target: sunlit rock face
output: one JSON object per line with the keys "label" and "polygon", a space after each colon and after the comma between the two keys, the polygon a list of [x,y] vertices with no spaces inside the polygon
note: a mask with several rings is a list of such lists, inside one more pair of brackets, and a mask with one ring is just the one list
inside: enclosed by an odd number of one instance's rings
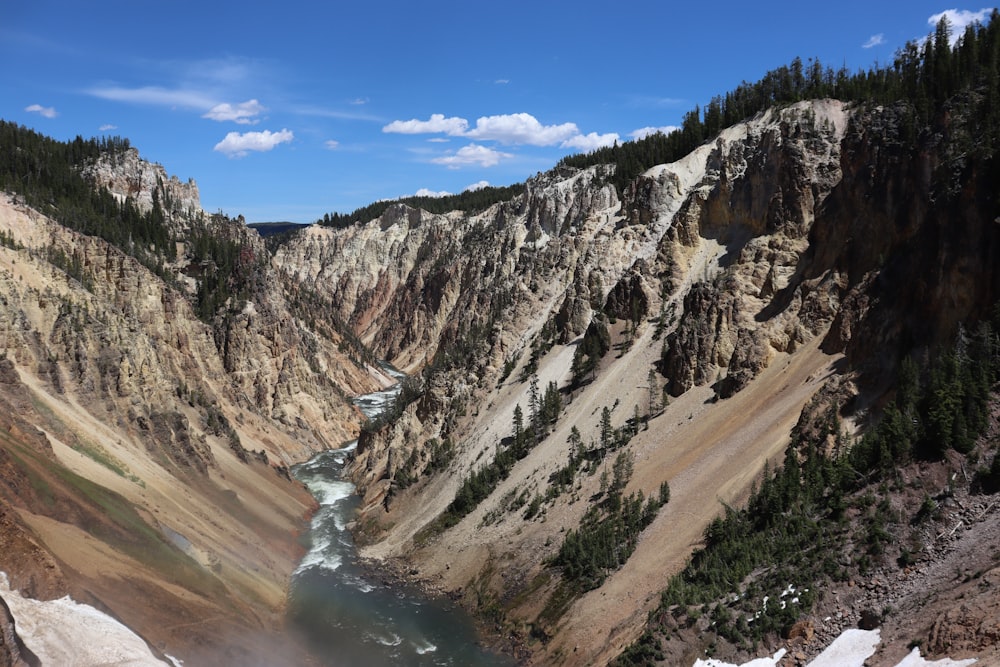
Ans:
{"label": "sunlit rock face", "polygon": [[164,166],[141,159],[138,149],[132,148],[120,153],[105,154],[94,163],[84,167],[83,173],[98,188],[105,187],[122,201],[129,196],[138,208],[145,212],[153,209],[155,199],[167,215],[179,217],[189,217],[202,211],[198,186],[192,177],[183,183],[176,175],[168,175]]}

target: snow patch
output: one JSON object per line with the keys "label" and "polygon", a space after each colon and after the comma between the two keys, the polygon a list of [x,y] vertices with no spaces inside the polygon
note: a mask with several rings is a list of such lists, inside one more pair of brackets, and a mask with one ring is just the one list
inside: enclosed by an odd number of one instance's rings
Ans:
{"label": "snow patch", "polygon": [[896,667],[966,667],[975,663],[976,659],[953,660],[947,658],[935,661],[928,661],[923,658],[920,653],[919,648],[914,648]]}
{"label": "snow patch", "polygon": [[[819,655],[807,667],[863,667],[867,659],[875,653],[880,640],[880,630],[867,631],[858,629],[847,629]],[[918,648],[914,648],[910,654],[895,667],[967,667],[975,663],[976,659],[957,660],[945,659],[934,661],[927,661],[921,656]],[[785,649],[781,649],[771,657],[758,658],[739,666],[713,659],[697,660],[692,667],[776,667],[778,662],[785,655]],[[786,590],[786,594],[793,591]]]}
{"label": "snow patch", "polygon": [[818,656],[810,663],[808,667],[863,667],[865,660],[874,654],[880,640],[880,630],[869,631],[857,629],[847,629]]}
{"label": "snow patch", "polygon": [[714,659],[698,660],[694,663],[694,667],[776,667],[781,658],[785,655],[786,649],[781,649],[772,656],[768,657],[758,658],[740,666]]}
{"label": "snow patch", "polygon": [[[129,665],[133,667],[155,666],[162,667],[167,664],[155,658],[145,641],[126,626],[91,606],[75,602],[68,596],[53,601],[40,601],[24,597],[17,591],[10,589],[6,573],[0,571],[0,596],[7,604],[14,618],[17,632],[26,646],[38,657],[43,665],[63,665],[77,667],[97,667],[103,665]],[[174,665],[181,663],[172,658]]]}

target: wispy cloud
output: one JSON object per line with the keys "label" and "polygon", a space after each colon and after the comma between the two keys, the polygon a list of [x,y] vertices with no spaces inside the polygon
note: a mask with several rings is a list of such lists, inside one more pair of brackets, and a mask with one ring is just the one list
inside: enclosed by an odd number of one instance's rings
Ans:
{"label": "wispy cloud", "polygon": [[211,109],[220,103],[204,92],[193,89],[173,89],[156,86],[148,86],[133,88],[113,87],[99,87],[88,89],[86,93],[98,98],[113,101],[138,104],[196,109]]}
{"label": "wispy cloud", "polygon": [[667,135],[681,128],[677,126],[667,125],[669,126],[651,127],[647,126],[633,131],[628,136],[636,140],[645,138],[653,134],[659,133]]}
{"label": "wispy cloud", "polygon": [[950,9],[944,11],[933,15],[928,18],[928,23],[931,27],[935,27],[943,17],[947,17],[951,29],[949,41],[953,47],[969,25],[977,22],[981,23],[985,22],[992,12],[992,8],[984,8],[977,11]]}
{"label": "wispy cloud", "polygon": [[496,166],[502,160],[514,157],[512,154],[501,152],[491,148],[476,144],[469,144],[453,154],[432,159],[432,163],[443,165],[451,169],[457,169],[468,166],[489,167]]}
{"label": "wispy cloud", "polygon": [[[114,81],[104,81],[83,89],[84,93],[101,99],[129,104],[155,106],[199,112],[206,119],[247,125],[256,124],[258,117],[267,110],[259,101],[260,94],[252,95],[247,92],[273,89],[268,83],[277,77],[265,62],[237,56],[211,59],[144,59],[131,61],[131,66],[140,70],[147,85],[122,85]],[[238,103],[232,100],[247,100]]]}
{"label": "wispy cloud", "polygon": [[290,112],[298,115],[343,120],[352,120],[376,122],[384,122],[384,118],[371,114],[355,111],[346,111],[324,107],[309,105],[300,105],[289,108]]}
{"label": "wispy cloud", "polygon": [[240,158],[246,156],[250,151],[261,152],[269,151],[279,144],[291,142],[294,138],[294,134],[289,130],[284,129],[273,133],[267,130],[260,132],[249,132],[245,133],[229,132],[224,139],[215,145],[214,150],[222,153],[231,158]]}
{"label": "wispy cloud", "polygon": [[118,129],[118,125],[108,124],[103,124],[97,129],[102,132],[105,132]]}
{"label": "wispy cloud", "polygon": [[688,104],[687,100],[681,98],[659,97],[640,95],[634,95],[629,97],[627,101],[630,106],[644,108],[674,108]]}
{"label": "wispy cloud", "polygon": [[871,36],[862,46],[863,49],[868,49],[884,44],[885,42],[884,33],[879,33]]}
{"label": "wispy cloud", "polygon": [[498,79],[494,81],[495,84],[502,85],[509,84],[511,80],[507,79]]}
{"label": "wispy cloud", "polygon": [[206,113],[202,117],[217,121],[231,121],[240,124],[250,125],[259,123],[258,116],[267,109],[255,99],[252,99],[235,105],[228,103],[221,103],[214,106]]}
{"label": "wispy cloud", "polygon": [[338,141],[334,140],[328,140],[324,142],[324,146],[329,150],[336,150],[340,145]]}
{"label": "wispy cloud", "polygon": [[25,107],[24,111],[32,113],[37,113],[46,118],[52,119],[58,116],[58,112],[52,107],[44,107],[38,104],[33,104]]}
{"label": "wispy cloud", "polygon": [[172,61],[163,64],[176,75],[179,80],[195,82],[209,83],[213,86],[234,86],[266,78],[266,69],[260,61],[239,57],[229,57],[225,58],[207,59],[180,62]]}
{"label": "wispy cloud", "polygon": [[359,106],[367,104],[370,100],[366,97],[362,98],[361,97],[353,99],[348,103],[355,106]]}

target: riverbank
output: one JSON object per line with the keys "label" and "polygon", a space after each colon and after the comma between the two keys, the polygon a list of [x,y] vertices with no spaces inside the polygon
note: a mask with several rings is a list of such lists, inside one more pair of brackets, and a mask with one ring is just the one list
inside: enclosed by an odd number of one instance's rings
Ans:
{"label": "riverbank", "polygon": [[304,638],[310,651],[321,660],[339,664],[394,667],[401,664],[432,667],[471,663],[483,667],[512,667],[514,659],[493,653],[480,638],[481,634],[475,620],[450,596],[415,585],[406,570],[363,561],[359,555],[349,528],[356,514],[360,499],[354,492],[354,485],[343,477],[344,467],[352,448],[347,446],[338,450],[328,450],[295,467],[292,472],[314,495],[320,507],[311,520],[308,551],[293,575],[288,597],[288,617],[290,629]]}
{"label": "riverbank", "polygon": [[532,654],[523,640],[507,631],[508,629],[492,620],[484,617],[470,604],[464,592],[446,589],[440,585],[420,577],[420,572],[403,558],[388,558],[384,560],[362,557],[359,561],[370,577],[389,587],[416,590],[419,594],[429,598],[447,602],[462,610],[472,622],[479,645],[486,651],[507,657],[519,665],[527,664]]}

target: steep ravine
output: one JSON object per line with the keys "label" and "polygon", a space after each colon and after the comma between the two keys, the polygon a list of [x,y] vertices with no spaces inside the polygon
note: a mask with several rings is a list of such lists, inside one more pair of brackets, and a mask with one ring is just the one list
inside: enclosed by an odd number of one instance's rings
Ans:
{"label": "steep ravine", "polygon": [[[448,351],[484,321],[471,366],[438,368],[423,398],[410,406],[400,420],[359,447],[353,475],[365,497],[366,554],[381,558],[403,557],[426,583],[462,594],[471,606],[500,605],[511,630],[541,663],[589,664],[610,658],[638,631],[666,572],[677,569],[719,508],[716,500],[737,501],[766,459],[779,454],[802,405],[827,376],[835,359],[817,350],[839,300],[840,280],[825,274],[786,300],[818,211],[840,177],[840,143],[850,115],[839,102],[823,102],[770,113],[725,132],[678,163],[651,169],[622,203],[594,171],[549,173],[529,182],[525,197],[474,215],[431,216],[399,209],[376,221],[341,231],[311,228],[279,254],[278,262],[301,280],[369,296],[360,301],[380,304],[392,318],[359,317],[359,310],[342,314],[345,320],[364,323],[365,339],[400,362],[417,361],[405,341],[437,340]],[[613,426],[622,426],[637,408],[644,415],[649,401],[648,370],[659,365],[662,347],[671,392],[680,395],[629,444],[637,469],[628,489],[653,494],[664,479],[679,489],[624,568],[542,631],[555,637],[543,643],[527,639],[556,581],[545,567],[567,529],[577,526],[599,484],[599,475],[578,479],[579,491],[545,504],[541,517],[524,521],[521,511],[504,510],[513,494],[545,494],[551,474],[566,463],[568,434],[574,425],[588,441],[595,437],[602,407],[613,408]],[[510,431],[515,404],[528,409],[528,384],[522,371],[536,352],[538,384],[570,385],[573,353],[596,305],[613,313],[633,302],[643,305],[634,333],[620,320],[612,335],[615,344],[631,339],[626,351],[607,355],[594,381],[568,395],[555,431],[528,455],[477,509],[439,537],[427,540],[419,535],[450,503],[467,472],[483,464]],[[416,451],[417,469],[430,462],[424,443],[451,437],[458,451],[446,474],[424,476],[405,491],[393,490],[393,475]],[[729,401],[705,402],[717,392],[708,386],[719,378],[732,378]],[[445,246],[425,243],[432,227],[449,228]],[[729,314],[705,317],[692,300],[700,289],[707,307]],[[410,248],[432,253],[416,265],[402,259],[420,254]],[[455,308],[452,304],[484,302],[493,308]],[[755,428],[742,419],[748,413],[764,417]],[[664,312],[665,330],[659,331],[652,318]],[[467,246],[465,253],[434,249]],[[719,471],[721,460],[737,467]]]}
{"label": "steep ravine", "polygon": [[[832,377],[859,415],[876,403],[901,355],[949,339],[962,321],[982,315],[997,292],[989,258],[997,241],[984,184],[974,179],[950,211],[934,207],[925,174],[935,169],[941,138],[914,149],[901,140],[903,108],[850,108],[839,101],[820,100],[769,111],[725,131],[676,163],[651,168],[618,198],[597,168],[556,170],[529,180],[526,195],[481,213],[438,216],[397,206],[379,220],[342,230],[311,228],[281,250],[276,261],[287,274],[328,294],[374,350],[415,371],[434,357],[424,394],[393,424],[363,440],[352,475],[364,497],[361,527],[371,558],[400,559],[418,580],[457,595],[496,623],[532,663],[585,665],[606,662],[636,637],[668,576],[680,568],[723,503],[739,503],[767,460],[779,458],[803,406]],[[552,475],[567,463],[569,430],[576,426],[585,442],[596,440],[602,408],[609,407],[614,428],[648,412],[650,377],[670,394],[669,405],[628,443],[636,468],[627,490],[653,495],[663,480],[672,485],[671,501],[645,532],[635,553],[601,585],[554,616],[545,608],[558,588],[559,572],[545,564],[599,493],[599,475],[577,477],[574,492],[551,497]],[[530,375],[563,388],[563,409],[552,433],[525,457],[477,508],[448,529],[432,527],[468,474],[486,464],[511,433],[515,406],[528,411]],[[597,309],[609,313],[612,351],[603,358],[592,381],[571,388],[574,351]],[[445,473],[430,473],[432,448],[447,439],[456,452]],[[959,225],[968,232],[942,244],[947,225]],[[524,501],[540,498],[539,510],[526,519]],[[417,481],[402,488],[400,471]]]}
{"label": "steep ravine", "polygon": [[[180,241],[172,280],[163,280],[129,255],[103,241],[71,232],[6,195],[0,198],[0,225],[7,241],[0,249],[0,466],[0,551],[12,588],[41,601],[69,595],[124,620],[153,647],[192,664],[301,664],[305,654],[282,630],[288,580],[302,553],[298,539],[314,501],[288,474],[288,466],[357,433],[361,417],[345,397],[380,387],[388,378],[348,358],[338,338],[316,334],[298,318],[273,274],[238,308],[208,324],[196,316],[193,305],[194,285],[186,277],[187,246]],[[127,196],[141,195],[147,181],[180,188],[173,196],[179,235],[211,225],[214,233],[242,240],[245,257],[265,258],[257,270],[266,276],[266,253],[262,241],[235,221],[211,220],[195,207],[198,188],[167,179],[159,166],[125,159],[110,184],[131,183]],[[132,178],[130,168],[163,177]]]}

